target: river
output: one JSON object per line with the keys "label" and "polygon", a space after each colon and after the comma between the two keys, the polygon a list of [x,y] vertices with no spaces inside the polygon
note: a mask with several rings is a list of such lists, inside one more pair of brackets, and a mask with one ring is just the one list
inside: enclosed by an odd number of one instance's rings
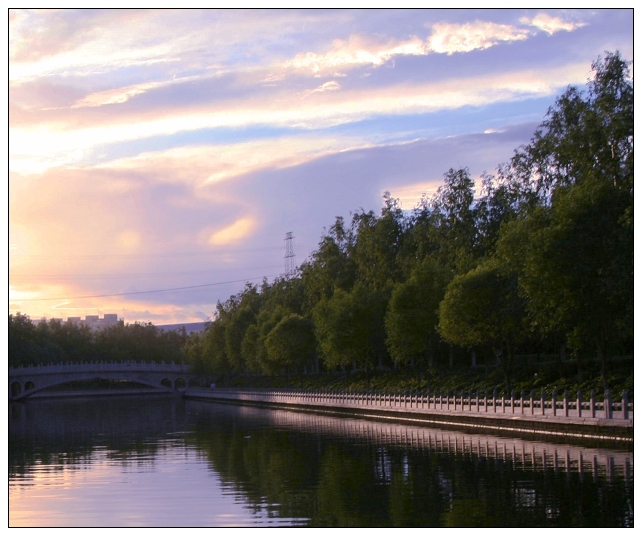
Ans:
{"label": "river", "polygon": [[388,423],[188,400],[162,395],[29,400],[9,405],[9,525],[39,527],[269,527],[281,526],[344,527],[608,527],[633,526],[633,452],[575,446]]}

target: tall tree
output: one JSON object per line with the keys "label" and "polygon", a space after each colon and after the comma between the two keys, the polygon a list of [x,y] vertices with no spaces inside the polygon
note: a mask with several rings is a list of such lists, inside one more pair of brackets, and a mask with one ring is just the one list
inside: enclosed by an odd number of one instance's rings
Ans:
{"label": "tall tree", "polygon": [[[586,94],[570,87],[551,109],[529,145],[518,151],[512,163],[515,173],[539,192],[542,206],[504,231],[511,247],[501,247],[524,260],[520,283],[534,322],[545,329],[563,328],[570,344],[577,349],[593,347],[601,361],[603,382],[607,388],[607,355],[609,342],[632,336],[633,299],[633,91],[627,63],[615,52],[593,63],[594,76]],[[521,234],[522,240],[513,239]]]}
{"label": "tall tree", "polygon": [[475,250],[476,236],[474,197],[474,182],[470,177],[469,170],[465,168],[456,170],[451,168],[444,176],[444,182],[430,202],[430,225],[428,229],[437,248],[436,254],[441,263],[451,269],[456,273],[463,273],[474,267],[477,254]]}
{"label": "tall tree", "polygon": [[400,258],[402,253],[403,241],[406,224],[403,213],[397,201],[387,192],[383,195],[384,205],[379,218],[371,211],[358,213],[353,216],[353,232],[355,239],[352,255],[357,267],[357,276],[359,281],[388,296],[394,284],[402,279],[402,263]]}
{"label": "tall tree", "polygon": [[305,368],[308,373],[315,369],[316,341],[312,322],[296,314],[291,314],[284,317],[269,333],[265,340],[268,361],[273,371],[289,370],[294,371],[298,369]]}
{"label": "tall tree", "polygon": [[350,365],[370,369],[381,363],[386,356],[384,328],[385,301],[379,293],[362,284],[358,284],[349,293],[338,288],[330,299],[325,298],[318,303],[313,312],[315,331],[325,365],[330,369],[335,369]]}
{"label": "tall tree", "polygon": [[455,277],[448,287],[439,310],[439,332],[449,342],[463,347],[488,346],[492,348],[501,366],[505,376],[507,389],[511,389],[515,351],[518,344],[523,340],[526,332],[523,325],[525,317],[525,304],[518,291],[517,275],[505,266],[500,265],[496,260],[489,260],[467,273]]}
{"label": "tall tree", "polygon": [[317,250],[312,253],[310,260],[301,266],[301,276],[306,297],[305,312],[310,313],[316,304],[324,298],[330,298],[335,289],[349,291],[355,283],[357,267],[350,255],[354,240],[351,230],[346,228],[343,218],[337,217],[335,223],[323,237]]}
{"label": "tall tree", "polygon": [[393,361],[400,366],[418,362],[433,364],[439,345],[439,336],[437,332],[439,304],[442,300],[451,274],[430,258],[426,258],[412,273],[409,279],[395,286],[385,318],[387,337],[386,343]]}

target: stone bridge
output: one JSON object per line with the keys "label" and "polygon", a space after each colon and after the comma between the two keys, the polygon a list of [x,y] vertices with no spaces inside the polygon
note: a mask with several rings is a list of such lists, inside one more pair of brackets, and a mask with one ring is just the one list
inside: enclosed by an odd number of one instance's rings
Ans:
{"label": "stone bridge", "polygon": [[102,379],[103,380],[123,380],[146,385],[166,392],[175,392],[190,386],[196,379],[187,365],[161,362],[139,362],[125,361],[123,362],[106,362],[72,363],[16,367],[9,367],[9,399],[14,401],[25,398],[44,389],[74,381]]}

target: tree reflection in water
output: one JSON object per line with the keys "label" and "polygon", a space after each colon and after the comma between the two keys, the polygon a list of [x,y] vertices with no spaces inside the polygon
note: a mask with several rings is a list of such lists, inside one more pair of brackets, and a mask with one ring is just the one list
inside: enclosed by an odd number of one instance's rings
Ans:
{"label": "tree reflection in water", "polygon": [[[9,452],[10,487],[28,483],[35,466],[78,463],[88,467],[99,449],[124,466],[132,460],[147,460],[153,472],[159,445],[171,435],[173,446],[200,452],[227,492],[242,499],[252,514],[316,527],[398,527],[475,526],[501,527],[560,526],[633,526],[633,452],[547,443],[361,420],[182,400],[169,397],[33,401],[10,407]],[[189,513],[197,526],[203,513],[195,510]]]}

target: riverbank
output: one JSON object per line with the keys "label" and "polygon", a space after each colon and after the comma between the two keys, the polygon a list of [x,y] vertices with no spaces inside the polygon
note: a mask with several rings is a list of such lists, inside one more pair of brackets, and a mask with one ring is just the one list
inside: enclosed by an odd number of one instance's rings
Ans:
{"label": "riverbank", "polygon": [[[374,390],[384,392],[411,391],[428,389],[445,392],[483,392],[511,395],[506,388],[504,375],[499,368],[475,367],[405,371],[401,370],[383,370],[332,372],[318,374],[277,376],[241,375],[222,377],[216,380],[217,386],[241,389],[278,389],[356,391]],[[512,388],[518,395],[523,391],[529,394],[532,389],[538,396],[543,391],[549,394],[555,389],[559,394],[566,391],[573,397],[579,390],[586,399],[593,390],[599,396],[603,395],[604,389],[598,364],[590,361],[585,364],[582,381],[578,378],[576,362],[549,362],[522,364],[514,371]],[[613,396],[620,396],[625,389],[631,402],[634,396],[633,358],[627,357],[612,362],[608,377],[608,385]]]}
{"label": "riverbank", "polygon": [[567,441],[590,442],[631,449],[633,444],[633,417],[632,412],[626,416],[611,412],[611,419],[606,409],[577,411],[575,416],[569,412],[569,405],[558,407],[545,401],[542,410],[541,401],[530,399],[503,401],[484,399],[465,399],[400,395],[391,396],[280,392],[273,391],[225,389],[200,389],[190,388],[183,394],[187,398],[219,402],[278,408],[369,419],[386,420],[411,424],[515,435],[522,437],[543,437],[563,439]]}

